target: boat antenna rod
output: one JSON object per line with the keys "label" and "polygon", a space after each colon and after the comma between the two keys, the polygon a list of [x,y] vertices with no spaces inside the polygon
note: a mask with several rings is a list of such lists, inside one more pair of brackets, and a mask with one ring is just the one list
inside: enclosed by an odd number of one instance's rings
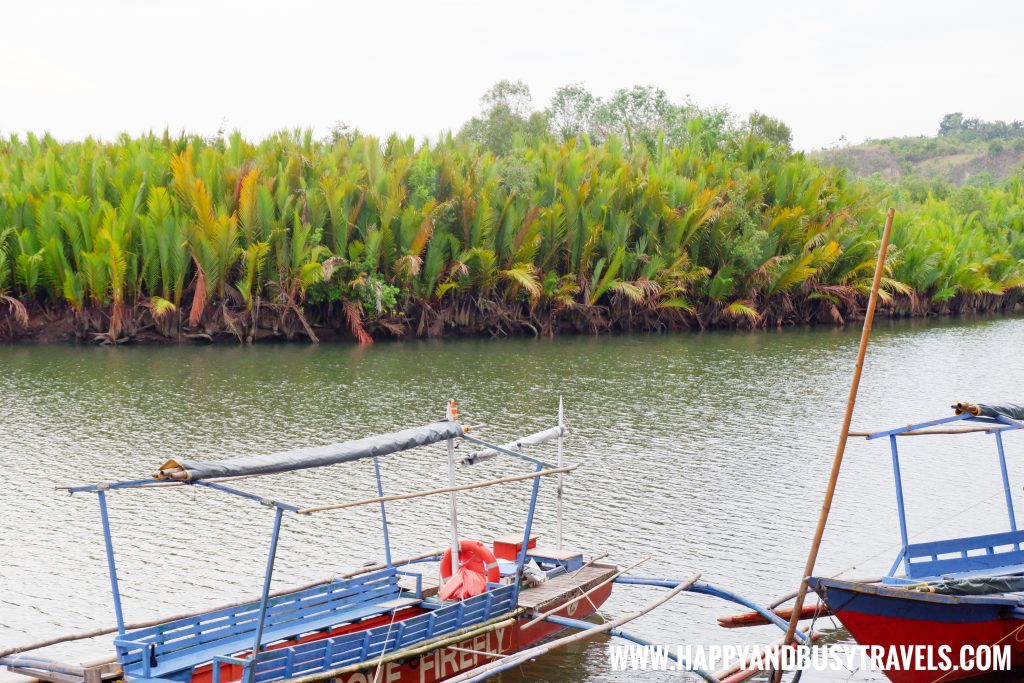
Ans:
{"label": "boat antenna rod", "polygon": [[[817,557],[831,508],[846,447],[874,316],[878,302],[881,280],[884,272],[888,248],[895,212],[894,208],[889,208],[886,217],[861,334],[857,359],[852,379],[843,421],[817,525],[800,583],[790,621],[782,644],[787,645],[793,641],[800,619],[801,612],[808,587],[807,580],[814,572]],[[775,683],[780,680],[781,669],[772,677]]]}
{"label": "boat antenna rod", "polygon": [[[449,508],[451,543],[451,577],[454,578],[460,565],[459,560],[460,543],[458,529],[456,491],[452,490],[449,494]],[[450,437],[446,442],[448,476],[449,488],[453,489],[456,487],[455,470],[454,441]],[[446,419],[451,422],[457,421],[458,417],[457,407],[454,400],[450,399],[447,404]]]}

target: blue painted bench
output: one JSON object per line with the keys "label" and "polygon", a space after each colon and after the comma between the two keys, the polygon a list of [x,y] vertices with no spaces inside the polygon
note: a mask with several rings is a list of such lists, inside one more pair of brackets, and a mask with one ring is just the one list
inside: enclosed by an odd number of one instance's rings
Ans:
{"label": "blue painted bench", "polygon": [[577,551],[568,551],[549,548],[536,547],[527,551],[527,559],[535,560],[540,566],[544,567],[551,566],[562,567],[569,572],[579,570],[583,565],[583,557],[581,552]]}
{"label": "blue painted bench", "polygon": [[[130,632],[115,638],[115,645],[126,679],[148,679],[163,678],[188,682],[196,665],[211,661],[216,657],[250,651],[254,641],[259,613],[258,601],[239,606],[223,609]],[[387,612],[394,608],[386,604],[401,596],[397,569],[388,569],[347,579],[341,579],[300,591],[269,599],[262,639],[263,644],[289,639]]]}
{"label": "blue painted bench", "polygon": [[214,657],[213,683],[221,683],[221,664],[242,666],[242,681],[248,680],[251,671],[253,683],[270,683],[356,664],[377,661],[383,655],[505,615],[516,608],[516,594],[514,585],[488,584],[488,592],[460,601],[424,600],[421,604],[425,612],[391,624],[386,624],[367,629],[264,651],[255,658],[220,656]]}
{"label": "blue painted bench", "polygon": [[982,570],[998,569],[1024,563],[1024,551],[1020,550],[1024,542],[1024,531],[1009,532],[914,544],[907,545],[905,570],[908,578],[915,579]]}

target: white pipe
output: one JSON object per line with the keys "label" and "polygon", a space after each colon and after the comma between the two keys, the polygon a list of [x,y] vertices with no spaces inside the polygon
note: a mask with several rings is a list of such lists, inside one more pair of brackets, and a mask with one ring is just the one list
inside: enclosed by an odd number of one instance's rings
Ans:
{"label": "white pipe", "polygon": [[[562,424],[524,437],[500,446],[507,450],[522,451],[525,447],[538,445],[561,437],[569,431]],[[461,466],[471,465],[497,456],[501,453],[489,447],[471,454],[460,461]]]}
{"label": "white pipe", "polygon": [[[557,549],[561,551],[563,548],[563,512],[564,502],[563,475],[559,473],[557,483]],[[559,397],[558,418],[557,455],[556,467],[561,468],[562,464],[564,433],[564,413],[562,396]]]}
{"label": "white pipe", "polygon": [[[449,502],[451,533],[451,565],[452,577],[459,566],[459,538],[457,522],[457,513],[456,494],[453,490],[449,495]],[[449,485],[452,487],[456,486],[454,453],[454,440],[450,438],[447,441],[448,471]],[[456,410],[454,400],[450,400],[447,409],[447,419],[453,422],[456,418]]]}

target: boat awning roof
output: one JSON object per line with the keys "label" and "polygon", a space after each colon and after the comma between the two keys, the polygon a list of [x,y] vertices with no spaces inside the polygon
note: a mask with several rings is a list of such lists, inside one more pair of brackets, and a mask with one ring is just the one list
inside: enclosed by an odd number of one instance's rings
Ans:
{"label": "boat awning roof", "polygon": [[242,456],[223,460],[203,461],[172,459],[163,464],[155,475],[155,479],[168,479],[180,481],[194,481],[217,478],[273,474],[343,463],[371,457],[386,455],[463,436],[465,430],[458,421],[441,421],[422,426],[330,445],[304,448],[277,453]]}
{"label": "boat awning roof", "polygon": [[1012,403],[988,404],[978,403],[979,415],[990,417],[997,417],[1001,415],[1016,420],[1024,420],[1024,405]]}

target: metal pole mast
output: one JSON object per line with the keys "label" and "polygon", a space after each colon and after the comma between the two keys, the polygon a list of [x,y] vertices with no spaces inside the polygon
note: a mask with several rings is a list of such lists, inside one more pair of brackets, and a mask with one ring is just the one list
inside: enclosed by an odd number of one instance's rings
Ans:
{"label": "metal pole mast", "polygon": [[[564,475],[559,473],[557,483],[557,550],[563,550],[563,526],[564,494],[563,483]],[[562,396],[559,397],[558,416],[559,434],[557,438],[557,467],[562,468],[563,452],[564,424],[564,413]]]}
{"label": "metal pole mast", "polygon": [[106,491],[101,487],[97,492],[104,538],[106,556],[118,630],[119,635],[125,635],[125,627],[114,552],[112,542],[111,531],[106,499]]}
{"label": "metal pole mast", "polygon": [[269,599],[270,587],[272,578],[283,514],[283,508],[275,506],[275,515],[270,545],[265,570],[265,574],[259,606],[257,625],[251,657],[246,677],[247,682],[251,683],[254,679],[259,656]]}
{"label": "metal pole mast", "polygon": [[[459,566],[459,539],[457,519],[457,512],[456,493],[452,491],[449,495],[449,505],[451,532],[451,571],[453,577]],[[447,441],[448,470],[449,486],[456,486],[454,450],[454,440],[450,437]],[[450,399],[447,408],[447,420],[452,421],[457,421],[458,413],[454,399]]]}

